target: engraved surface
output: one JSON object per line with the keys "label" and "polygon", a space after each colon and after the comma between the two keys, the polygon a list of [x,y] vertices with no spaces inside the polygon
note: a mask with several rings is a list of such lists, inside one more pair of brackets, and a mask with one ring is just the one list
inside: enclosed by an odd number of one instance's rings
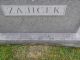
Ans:
{"label": "engraved surface", "polygon": [[[74,31],[75,33],[78,29],[80,24],[80,0],[0,0],[0,4],[3,5],[7,5],[5,4],[10,5],[65,5],[69,6],[67,8],[66,15],[64,16],[14,16],[16,17],[10,16],[4,16],[0,7],[0,33],[1,31],[0,36],[0,44],[6,43],[11,44],[15,44],[30,43],[34,44],[35,43],[41,43],[45,44],[47,43],[51,45],[52,44],[57,44],[61,45],[68,46],[80,47],[80,34],[75,34]],[[58,32],[56,33],[60,32],[60,34],[54,34],[54,33]],[[64,34],[66,33],[71,33],[72,31],[72,34]],[[28,32],[26,33],[19,33],[21,32]],[[18,33],[13,33],[15,32],[20,32]],[[61,34],[62,32],[63,34]]]}
{"label": "engraved surface", "polygon": [[49,5],[42,5],[44,6],[40,5],[34,5],[36,6],[30,5],[3,5],[1,6],[3,11],[3,12],[5,16],[64,16],[66,11],[67,6],[65,5],[53,5],[55,6]]}
{"label": "engraved surface", "polygon": [[[16,32],[14,33],[18,32],[22,32],[33,33],[72,33],[76,32],[79,26],[80,20],[80,2],[77,0],[37,0],[33,1],[29,0],[0,0],[1,2],[0,4],[3,5],[1,4],[5,5],[3,4],[9,4],[7,5],[11,4],[9,5],[14,4],[23,4],[23,3],[27,5],[30,4],[35,5],[39,4],[38,5],[42,4],[41,5],[43,4],[46,5],[52,4],[50,5],[65,5],[63,4],[67,5],[66,15],[64,16],[15,16],[17,17],[9,16],[8,17],[3,15],[0,15],[0,32],[4,32],[2,33],[7,32],[14,32],[12,33]],[[25,2],[26,1],[28,2]]]}

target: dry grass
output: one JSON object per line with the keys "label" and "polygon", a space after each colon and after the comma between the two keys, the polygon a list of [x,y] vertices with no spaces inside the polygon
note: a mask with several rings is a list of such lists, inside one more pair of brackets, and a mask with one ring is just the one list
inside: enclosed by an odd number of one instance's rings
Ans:
{"label": "dry grass", "polygon": [[29,59],[32,59],[37,60],[43,57],[44,55],[44,58],[47,53],[48,55],[48,50],[49,46],[44,46],[41,45],[37,46],[30,46],[28,53],[28,55],[27,55]]}
{"label": "dry grass", "polygon": [[13,60],[26,60],[27,58],[28,50],[29,46],[17,46],[19,47],[14,47],[13,52]]}
{"label": "dry grass", "polygon": [[54,46],[40,45],[4,45],[0,46],[0,60],[80,60],[80,48],[76,48],[66,47],[58,47]]}

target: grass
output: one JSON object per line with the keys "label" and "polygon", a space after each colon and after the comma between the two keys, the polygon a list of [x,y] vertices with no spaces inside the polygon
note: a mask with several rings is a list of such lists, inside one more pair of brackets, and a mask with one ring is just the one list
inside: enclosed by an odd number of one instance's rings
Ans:
{"label": "grass", "polygon": [[40,45],[0,45],[0,60],[80,60],[80,48],[66,47],[54,46]]}

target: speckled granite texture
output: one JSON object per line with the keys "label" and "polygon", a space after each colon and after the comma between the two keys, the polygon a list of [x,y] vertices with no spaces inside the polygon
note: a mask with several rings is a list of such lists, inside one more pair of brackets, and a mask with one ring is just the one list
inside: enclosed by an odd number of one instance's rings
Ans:
{"label": "speckled granite texture", "polygon": [[[14,16],[16,17],[10,16],[4,16],[4,15],[1,8],[0,9],[0,44],[23,44],[25,43],[29,44],[40,43],[45,44],[47,43],[51,45],[52,43],[52,45],[55,44],[61,45],[68,46],[80,47],[80,38],[78,37],[79,39],[76,38],[77,35],[73,34],[72,35],[68,35],[62,34],[64,35],[58,34],[60,35],[55,35],[56,37],[54,37],[53,35],[49,36],[46,34],[45,35],[43,34],[45,36],[43,37],[44,36],[35,37],[38,35],[34,36],[36,35],[32,36],[31,34],[29,37],[29,34],[22,34],[20,35],[19,33],[25,32],[27,33],[73,33],[77,32],[78,29],[80,24],[80,0],[0,0],[0,5],[67,5],[66,13],[65,16]],[[42,40],[42,37],[45,38],[48,40]],[[56,40],[56,38],[57,37],[59,40]],[[48,38],[46,37],[51,38],[49,39],[47,39]],[[5,33],[10,33],[8,34],[7,34]],[[32,38],[30,37],[31,35],[32,37]],[[11,33],[13,34],[9,34]],[[17,32],[18,34],[16,34]]]}
{"label": "speckled granite texture", "polygon": [[7,5],[5,4],[10,5],[16,5],[14,4],[19,5],[67,5],[67,8],[65,16],[15,16],[17,17],[10,16],[12,17],[8,16],[9,17],[3,15],[1,8],[0,9],[0,33],[6,33],[7,31],[7,33],[11,32],[9,33],[14,32],[12,33],[16,32],[14,33],[19,32],[19,33],[21,32],[32,33],[30,32],[35,33],[73,33],[77,31],[79,27],[80,19],[80,1],[78,0],[33,0],[35,1],[29,0],[0,0],[0,4],[3,5]]}

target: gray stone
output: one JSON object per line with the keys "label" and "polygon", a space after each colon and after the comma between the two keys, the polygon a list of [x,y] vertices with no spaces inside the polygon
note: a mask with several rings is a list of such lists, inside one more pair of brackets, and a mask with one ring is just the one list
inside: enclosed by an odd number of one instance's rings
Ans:
{"label": "gray stone", "polygon": [[[11,32],[15,33],[20,32],[18,33],[22,32],[31,33],[31,32],[38,33],[72,33],[76,32],[77,28],[78,30],[80,18],[79,15],[80,17],[80,4],[79,6],[80,2],[80,1],[76,0],[77,1],[73,0],[36,0],[33,2],[30,0],[23,0],[23,3],[22,1],[22,0],[0,0],[3,4],[9,4],[11,2],[15,4],[21,4],[25,3],[24,4],[28,5],[28,3],[29,1],[29,5],[30,4],[39,4],[43,5],[41,4],[47,5],[51,5],[49,4],[54,5],[60,5],[58,4],[63,5],[67,5],[67,8],[65,16],[18,16],[14,17],[8,16],[9,17],[2,15],[4,14],[0,15],[0,32],[6,33]],[[42,1],[46,1],[42,3],[41,3]],[[28,1],[28,2],[26,2],[24,1]]]}
{"label": "gray stone", "polygon": [[[80,1],[78,0],[33,0],[35,1],[29,0],[0,0],[0,4],[3,5],[67,5],[67,8],[65,16],[13,16],[15,17],[11,16],[4,16],[4,13],[3,15],[2,11],[0,7],[0,33],[76,33],[79,27],[80,23]],[[61,41],[62,40],[58,41],[58,44],[60,44],[60,43],[64,45],[70,46],[70,44],[64,44],[66,43],[70,43],[68,42],[70,41],[66,42],[63,40]],[[73,39],[72,42],[71,46],[73,46],[78,43],[79,43],[79,38],[77,41],[76,39],[76,43]],[[16,39],[10,38],[14,40]],[[4,40],[8,39],[6,38],[7,39],[2,39]],[[56,41],[52,42],[55,43],[55,42]],[[68,37],[66,40],[67,41]],[[63,44],[62,41],[64,42]],[[78,45],[79,47],[79,44]]]}

